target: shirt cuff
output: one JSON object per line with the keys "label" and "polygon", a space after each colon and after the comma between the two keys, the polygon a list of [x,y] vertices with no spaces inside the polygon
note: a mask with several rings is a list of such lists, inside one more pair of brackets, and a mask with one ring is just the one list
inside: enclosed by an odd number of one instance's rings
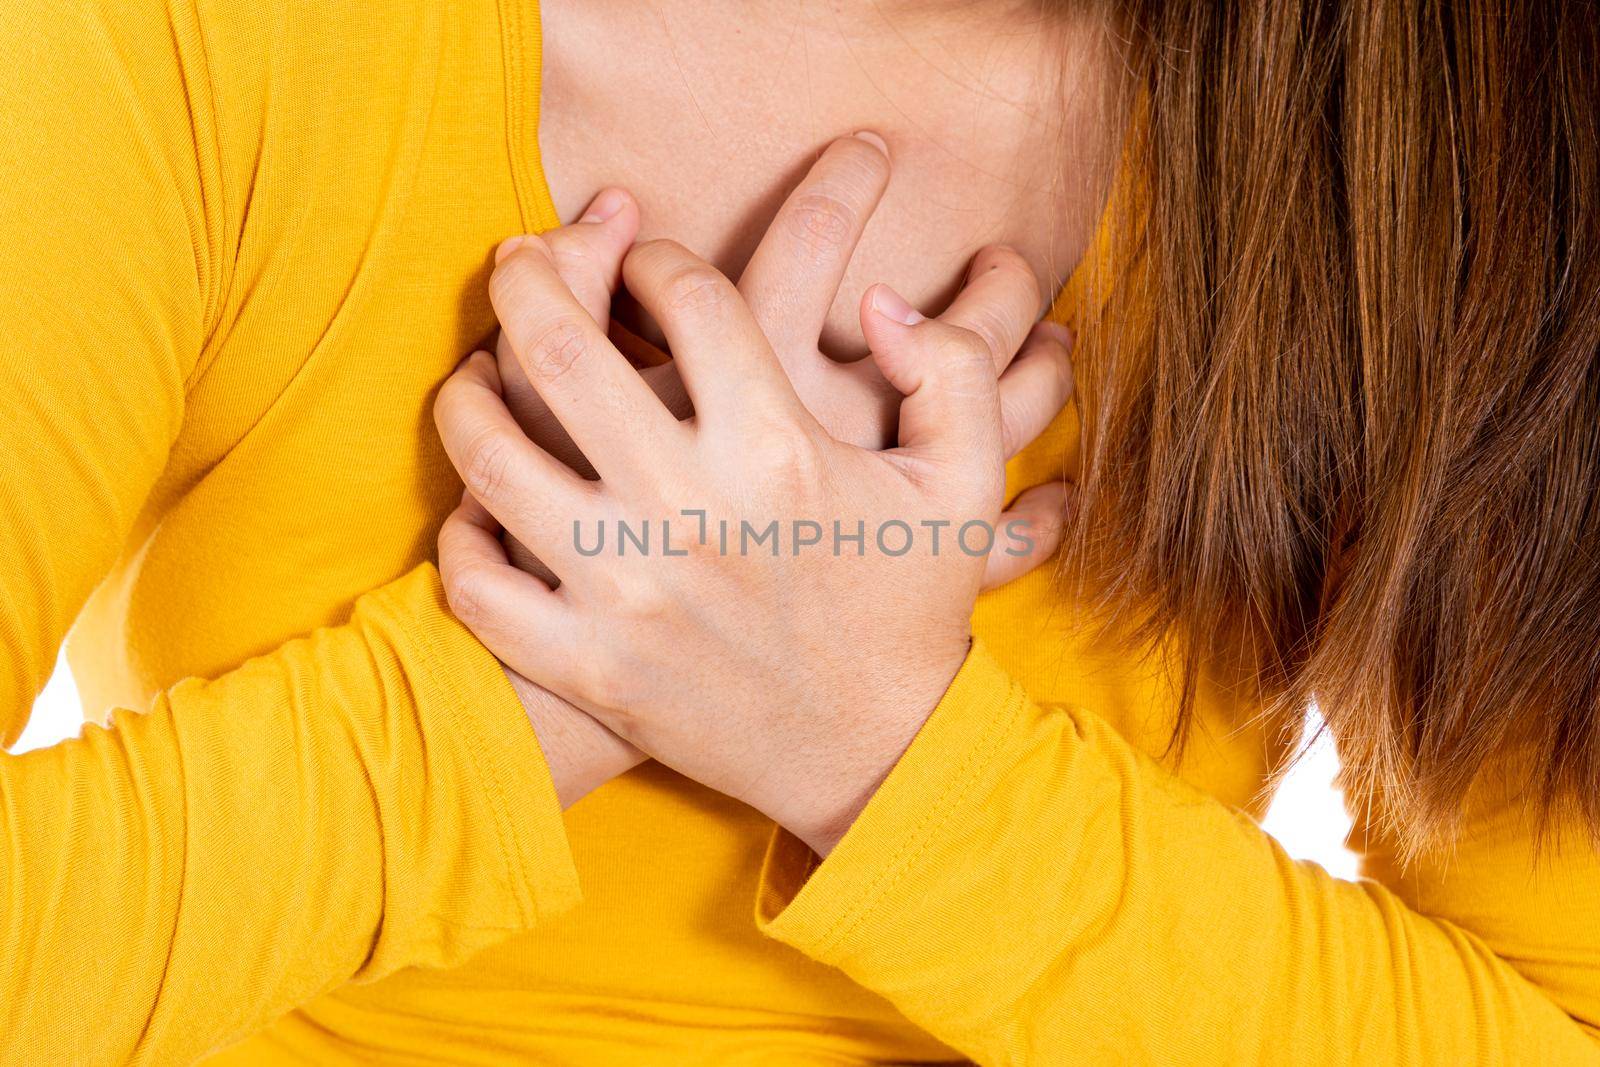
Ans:
{"label": "shirt cuff", "polygon": [[529,927],[569,911],[581,903],[581,892],[557,793],[530,720],[499,661],[451,613],[435,566],[424,563],[381,593],[406,623],[394,636],[408,664],[408,676],[420,690],[415,701],[421,717],[435,721],[424,725],[425,737],[450,739],[462,748],[484,791],[487,807],[492,814],[507,882],[516,900],[522,924]]}
{"label": "shirt cuff", "polygon": [[768,847],[758,887],[755,918],[761,931],[823,962],[838,964],[849,955],[857,933],[889,902],[915,889],[924,853],[934,840],[960,834],[968,812],[967,798],[988,775],[1027,702],[1023,691],[980,642],[976,640],[946,693],[903,756],[826,860],[820,860],[808,846],[778,827]]}

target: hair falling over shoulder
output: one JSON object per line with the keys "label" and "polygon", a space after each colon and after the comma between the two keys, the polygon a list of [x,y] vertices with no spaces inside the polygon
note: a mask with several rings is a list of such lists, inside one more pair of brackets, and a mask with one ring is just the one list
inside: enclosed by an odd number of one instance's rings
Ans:
{"label": "hair falling over shoulder", "polygon": [[1600,830],[1600,6],[1591,3],[1135,0],[1119,5],[1113,38],[1128,79],[1130,193],[1108,290],[1093,301],[1108,326],[1079,334],[1086,454],[1077,514],[1078,555],[1112,607],[1187,651],[1186,693],[1204,664],[1245,658],[1278,725],[1297,732],[1306,703],[1315,699],[1339,746],[1347,781],[1411,853],[1449,840],[1464,797],[1482,772],[1514,760],[1549,828],[1553,816]]}

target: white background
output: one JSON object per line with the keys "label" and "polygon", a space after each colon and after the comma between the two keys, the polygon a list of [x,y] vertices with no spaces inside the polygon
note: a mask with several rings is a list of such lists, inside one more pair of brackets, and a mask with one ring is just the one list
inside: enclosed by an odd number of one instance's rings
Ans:
{"label": "white background", "polygon": [[[1339,763],[1330,743],[1322,739],[1303,757],[1286,778],[1263,824],[1295,858],[1317,861],[1337,877],[1355,877],[1355,859],[1343,846],[1349,823],[1333,781]],[[82,719],[76,690],[63,661],[36,704],[33,716],[13,752],[46,746],[77,733]]]}

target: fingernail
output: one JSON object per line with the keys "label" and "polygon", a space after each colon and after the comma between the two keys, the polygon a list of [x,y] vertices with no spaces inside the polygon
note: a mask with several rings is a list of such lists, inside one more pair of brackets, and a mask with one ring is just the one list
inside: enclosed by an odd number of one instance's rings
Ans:
{"label": "fingernail", "polygon": [[603,191],[591,202],[588,209],[579,221],[583,223],[598,223],[607,221],[616,215],[625,204],[625,196],[620,189],[611,188]]}
{"label": "fingernail", "polygon": [[885,157],[889,157],[889,149],[884,139],[878,134],[869,130],[861,130],[855,132],[852,136],[873,146],[882,153]]}
{"label": "fingernail", "polygon": [[494,258],[497,266],[527,239],[524,235],[518,235],[506,239],[498,246]]}
{"label": "fingernail", "polygon": [[904,325],[915,325],[925,318],[902,297],[888,286],[880,283],[873,291],[872,306],[878,314]]}

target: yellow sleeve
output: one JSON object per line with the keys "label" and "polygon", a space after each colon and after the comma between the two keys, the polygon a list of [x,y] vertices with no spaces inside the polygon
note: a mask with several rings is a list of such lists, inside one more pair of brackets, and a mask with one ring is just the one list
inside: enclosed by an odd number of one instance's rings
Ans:
{"label": "yellow sleeve", "polygon": [[350,623],[294,641],[213,681],[187,680],[159,697],[147,713],[117,712],[109,730],[87,725],[84,738],[0,761],[1,899],[0,1062],[185,1063],[260,1028],[288,1009],[352,978],[371,981],[410,965],[447,966],[577,903],[577,886],[557,802],[530,726],[498,665],[448,613],[433,567],[427,565],[360,602]]}
{"label": "yellow sleeve", "polygon": [[[447,612],[434,568],[426,565],[359,602],[349,623],[288,644],[213,681],[185,681],[158,697],[145,713],[117,712],[110,728],[88,727],[84,738],[21,756],[0,755],[0,1063],[186,1063],[344,980],[375,978],[409,965],[447,965],[575,903],[578,893],[556,798],[530,725],[497,663]],[[10,0],[0,6],[0,254],[0,377],[6,408],[0,427],[0,744],[15,741],[81,603],[115,558],[164,465],[183,413],[186,380],[204,349],[227,266],[208,71],[193,12],[180,0]]]}
{"label": "yellow sleeve", "polygon": [[788,834],[775,837],[763,874],[756,914],[765,931],[887,997],[913,1021],[980,1064],[1089,1062],[1262,1063],[1592,1064],[1600,1061],[1592,1011],[1600,978],[1593,930],[1600,879],[1593,863],[1557,872],[1524,870],[1479,904],[1521,914],[1557,899],[1582,909],[1545,922],[1544,963],[1496,954],[1497,944],[1461,922],[1474,914],[1436,915],[1414,909],[1382,884],[1337,881],[1314,865],[1294,863],[1249,817],[1188,786],[1137,752],[1096,715],[1036,705],[978,643],[922,732],[835,851],[821,863]]}
{"label": "yellow sleeve", "polygon": [[1508,963],[1600,1041],[1600,851],[1587,831],[1572,820],[1540,824],[1537,814],[1538,777],[1510,766],[1480,779],[1469,797],[1461,832],[1448,850],[1431,852],[1402,867],[1397,842],[1370,825],[1377,806],[1362,795],[1348,798],[1357,822],[1350,835],[1351,846],[1361,854],[1362,875],[1384,883],[1408,908],[1467,932],[1488,951]]}

